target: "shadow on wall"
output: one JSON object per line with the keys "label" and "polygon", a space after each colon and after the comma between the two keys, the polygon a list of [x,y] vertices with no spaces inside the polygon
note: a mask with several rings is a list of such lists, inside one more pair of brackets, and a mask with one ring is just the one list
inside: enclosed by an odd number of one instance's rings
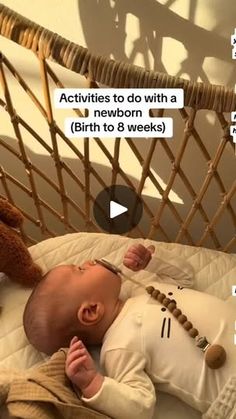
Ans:
{"label": "shadow on wall", "polygon": [[[164,5],[155,0],[82,0],[78,0],[79,15],[88,49],[95,53],[104,55],[133,64],[137,64],[137,55],[141,56],[145,68],[168,73],[164,63],[163,56],[168,55],[172,75],[188,78],[192,81],[200,80],[209,84],[209,76],[204,65],[206,58],[214,57],[216,61],[211,62],[211,72],[221,83],[233,88],[236,81],[236,69],[231,57],[230,35],[234,32],[236,7],[235,0],[228,0],[226,8],[220,0],[214,0],[214,7],[210,7],[210,3],[193,0],[186,1],[187,13],[188,18],[184,18],[169,9],[177,0],[167,0]],[[203,185],[208,168],[207,161],[200,151],[196,141],[190,136],[191,148],[188,143],[181,165],[187,175],[197,194]],[[210,156],[214,158],[222,133],[220,124],[214,112],[199,111],[194,125],[197,129]],[[220,175],[227,190],[232,185],[235,166],[235,158],[232,152],[232,146],[228,144],[226,151],[218,167]],[[211,219],[222,199],[221,192],[214,178],[203,200],[203,207]],[[168,164],[158,148],[155,153],[150,166],[167,185],[171,171]],[[174,141],[169,143],[174,155],[178,155],[181,145],[181,139],[183,135],[183,122],[181,118],[176,118],[176,110],[173,114],[174,120]],[[191,200],[181,179],[177,176],[173,186],[174,190],[183,200],[182,216],[186,216],[191,205]],[[185,49],[184,59],[179,64],[179,69],[173,74],[173,69],[176,65],[170,57],[174,54],[170,43],[164,51],[166,42],[170,39]],[[228,215],[221,220],[221,226],[217,226],[219,237],[230,236],[235,227]],[[196,24],[199,7],[202,14],[204,6],[206,11],[206,19],[204,23],[208,23],[209,18],[216,23],[209,22],[211,30],[204,29]],[[196,216],[193,220],[192,226],[198,238],[204,229],[201,217]],[[136,145],[143,157],[147,157],[147,142],[137,140]],[[134,26],[129,26],[130,20],[130,14],[135,20],[135,34],[132,33]],[[163,116],[172,116],[170,110]],[[217,68],[213,67],[215,62],[219,63]],[[200,225],[201,232],[196,233]],[[225,63],[229,71],[225,71]],[[129,45],[131,37],[133,43]],[[231,116],[226,115],[229,121]]]}
{"label": "shadow on wall", "polygon": [[[194,0],[188,0],[188,19],[185,19],[169,9],[177,0],[167,0],[165,6],[155,0],[78,0],[78,9],[82,27],[87,46],[94,53],[113,57],[117,60],[134,63],[137,54],[141,54],[145,68],[163,72],[167,72],[163,62],[164,39],[171,38],[183,45],[186,51],[186,57],[180,64],[180,69],[174,75],[178,76],[187,75],[192,82],[200,77],[203,82],[209,82],[209,78],[203,68],[205,58],[210,57],[232,64],[230,38],[235,26],[236,5],[235,0],[227,0],[227,8],[221,0],[214,0],[214,7],[209,8],[211,12],[211,16],[216,23],[210,31],[198,26],[194,23],[200,1]],[[129,28],[127,24],[127,18],[129,14],[133,15],[138,21],[139,36],[133,42],[131,51],[127,54],[125,44],[128,36],[130,36]],[[217,75],[223,79],[221,83],[233,88],[236,80],[236,69],[233,65],[227,81],[225,78],[225,71]],[[171,48],[167,48],[167,53],[171,55]],[[150,59],[150,53],[152,58],[153,64]],[[222,37],[222,32],[226,37]]]}
{"label": "shadow on wall", "polygon": [[[7,180],[9,190],[16,204],[37,221],[39,217],[36,206],[32,205],[33,201],[31,195],[25,192],[26,187],[31,192],[30,179],[21,160],[0,145],[0,162],[4,170],[24,186],[22,191],[15,184]],[[95,231],[93,227],[87,225],[85,218],[68,203],[68,217],[73,228],[66,230],[63,224],[63,219],[57,218],[41,204],[43,220],[45,224],[51,233],[55,232],[56,235],[61,235],[74,230],[81,231]],[[37,191],[38,197],[49,205],[61,216],[63,215],[63,205],[58,191],[54,189],[33,170],[33,176]],[[50,155],[36,154],[25,145],[27,157],[33,166],[40,170],[53,182],[58,186],[58,179],[54,161]],[[87,213],[84,190],[63,170],[61,172],[66,194],[80,208],[83,213]],[[173,203],[174,208],[184,220],[192,204],[192,198],[184,186],[178,175],[172,189],[185,204]],[[166,205],[160,224],[167,234],[170,240],[174,241],[180,226],[168,205]],[[82,161],[76,157],[70,158],[61,156],[63,162],[81,181],[84,186],[85,180],[84,167]],[[194,241],[200,238],[206,226],[201,217],[198,213],[193,219],[189,229]],[[232,236],[232,228],[226,229],[224,216],[215,231],[221,244],[226,244]],[[158,144],[158,151],[153,158],[160,156],[160,163],[164,177],[162,182],[167,182],[171,173],[172,166],[161,152],[160,144]],[[39,242],[51,234],[42,235],[38,226],[26,220],[25,227],[26,233]],[[144,186],[142,197],[152,214],[155,215],[159,208],[161,200],[157,197],[146,195]],[[111,168],[92,162],[92,166],[109,187],[111,180]],[[148,233],[152,219],[152,217],[144,207],[144,214],[139,226],[145,237]],[[90,179],[90,187],[91,195],[95,198],[103,188],[91,174]],[[10,146],[19,153],[17,141],[13,138],[1,136],[2,141]],[[214,208],[210,208],[211,200],[206,207],[206,212],[214,213],[215,207],[218,203],[216,198],[213,204]],[[153,239],[167,241],[159,229]],[[129,176],[134,188],[138,190],[139,179]],[[213,188],[212,192],[215,196],[219,195],[217,188],[213,181]],[[209,236],[204,244],[207,247],[212,247],[212,243]],[[93,220],[93,203],[90,199],[90,216]],[[117,184],[125,184],[124,180],[118,175]],[[5,190],[0,182],[0,193],[5,195]],[[139,139],[139,145],[143,147],[146,140]],[[180,242],[190,244],[184,236]],[[131,232],[133,237],[141,236],[136,232]],[[154,175],[156,180],[158,176]]]}
{"label": "shadow on wall", "polygon": [[[25,167],[22,161],[0,145],[0,163],[4,172],[8,173],[22,185],[24,190],[18,187],[15,182],[7,181],[8,188],[13,199],[16,205],[36,220],[39,219],[37,210],[30,192],[26,194],[25,189],[31,190],[30,178],[26,172]],[[55,189],[33,170],[33,176],[36,187],[38,198],[46,203],[50,206],[61,216],[63,215],[63,207],[60,195]],[[34,153],[26,146],[24,146],[27,158],[32,164],[32,166],[37,168],[43,172],[55,185],[59,184],[54,161],[50,155],[42,155]],[[84,214],[86,213],[85,193],[77,183],[67,174],[65,170],[62,170],[62,177],[66,195],[76,203]],[[48,229],[56,235],[61,235],[67,232],[73,232],[73,228],[66,231],[62,220],[55,216],[42,205],[41,208],[44,222]],[[68,218],[72,227],[78,231],[96,231],[93,227],[88,228],[86,221],[80,213],[78,212],[69,204]],[[76,175],[83,185],[85,184],[85,176],[83,163],[80,159],[63,157],[63,163]],[[93,168],[106,183],[109,187],[111,183],[111,168],[92,162]],[[38,241],[47,237],[42,235],[38,226],[34,226],[29,220],[25,222],[25,232]],[[150,214],[144,209],[143,216],[139,226],[146,237],[151,221]],[[143,194],[143,199],[150,210],[154,213],[160,203],[159,199]],[[104,188],[95,179],[92,174],[90,177],[90,191],[93,198],[96,198],[97,194]],[[12,138],[4,136],[0,136],[1,140],[3,141],[20,154],[17,141]],[[169,226],[167,234],[172,235],[177,231],[170,213],[165,228]],[[134,177],[128,176],[134,187],[135,190],[138,186],[138,181]],[[93,211],[93,201],[90,199],[90,216],[94,222]],[[0,183],[0,194],[7,196],[2,183]],[[126,184],[122,178],[118,176],[117,184]],[[157,233],[157,239],[164,240],[163,234]],[[133,236],[141,236],[134,232]]]}

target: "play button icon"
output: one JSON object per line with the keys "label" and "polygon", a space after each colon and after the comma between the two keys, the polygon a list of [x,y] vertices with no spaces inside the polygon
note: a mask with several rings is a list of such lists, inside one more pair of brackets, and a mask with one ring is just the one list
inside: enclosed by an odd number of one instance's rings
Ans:
{"label": "play button icon", "polygon": [[98,195],[95,201],[93,209],[94,218],[101,229],[112,234],[124,234],[136,227],[141,219],[143,210],[142,201],[133,189],[122,185],[113,185],[103,189]]}
{"label": "play button icon", "polygon": [[111,219],[116,217],[128,211],[128,208],[114,201],[110,201],[110,217]]}

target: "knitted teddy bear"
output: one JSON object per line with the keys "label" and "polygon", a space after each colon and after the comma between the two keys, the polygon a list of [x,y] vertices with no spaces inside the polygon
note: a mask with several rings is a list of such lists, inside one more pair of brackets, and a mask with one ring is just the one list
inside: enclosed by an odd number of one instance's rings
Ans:
{"label": "knitted teddy bear", "polygon": [[25,286],[33,286],[42,279],[42,273],[40,267],[35,264],[26,246],[20,237],[14,229],[15,228],[19,228],[23,222],[23,216],[19,210],[9,203],[6,199],[0,198],[0,272],[4,273],[12,280]]}

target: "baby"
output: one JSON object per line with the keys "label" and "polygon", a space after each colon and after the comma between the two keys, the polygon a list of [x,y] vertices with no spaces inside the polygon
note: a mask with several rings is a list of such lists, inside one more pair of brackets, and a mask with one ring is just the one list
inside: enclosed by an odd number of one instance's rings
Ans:
{"label": "baby", "polygon": [[[67,265],[57,267],[50,271],[33,292],[26,306],[24,314],[24,325],[26,334],[29,340],[38,350],[51,354],[62,346],[69,346],[66,364],[66,373],[79,396],[88,406],[116,419],[152,419],[156,398],[155,385],[161,390],[174,395],[201,412],[211,411],[212,415],[221,409],[225,412],[234,406],[232,385],[236,371],[236,351],[233,342],[233,333],[235,317],[234,307],[217,298],[200,292],[174,285],[173,279],[186,286],[192,283],[191,269],[185,261],[173,262],[173,258],[161,267],[157,257],[153,256],[153,247],[146,248],[140,244],[133,246],[126,252],[123,263],[127,267],[135,271],[151,266],[173,284],[148,282],[176,301],[178,306],[198,330],[201,336],[206,336],[210,343],[218,343],[225,348],[227,355],[226,363],[219,369],[213,371],[205,364],[204,355],[176,318],[161,304],[145,293],[129,298],[125,301],[120,299],[121,281],[120,277],[102,266],[93,262],[85,262],[81,266]],[[102,344],[100,359],[105,375],[98,371],[94,362],[85,345]]]}

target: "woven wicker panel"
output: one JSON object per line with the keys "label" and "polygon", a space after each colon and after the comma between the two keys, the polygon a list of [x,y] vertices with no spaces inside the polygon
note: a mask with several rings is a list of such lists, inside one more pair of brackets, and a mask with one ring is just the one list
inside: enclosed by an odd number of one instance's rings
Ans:
{"label": "woven wicker panel", "polygon": [[[123,184],[135,189],[143,201],[143,217],[140,223],[129,235],[135,237],[144,237],[165,241],[170,241],[199,246],[204,246],[232,252],[236,250],[236,194],[234,145],[229,133],[230,112],[236,110],[236,96],[232,90],[223,87],[190,82],[186,80],[151,71],[146,71],[139,67],[118,62],[103,57],[91,55],[88,50],[68,41],[13,12],[4,6],[0,6],[0,34],[18,43],[19,54],[26,54],[26,48],[33,51],[36,65],[40,75],[42,89],[40,93],[34,91],[32,77],[22,78],[20,70],[16,69],[3,52],[0,63],[0,82],[2,87],[0,98],[1,120],[3,124],[11,124],[12,136],[8,137],[0,134],[0,195],[6,197],[23,211],[26,221],[22,236],[30,244],[51,236],[77,231],[100,231],[93,218],[93,203],[99,191],[110,184]],[[70,71],[78,73],[78,86],[82,75],[91,88],[99,88],[99,84],[111,87],[182,87],[185,92],[185,108],[177,110],[153,110],[153,115],[174,117],[174,140],[117,138],[113,140],[104,140],[97,138],[71,141],[64,135],[63,128],[57,121],[57,113],[52,104],[53,88],[66,87],[57,75],[57,66],[49,63],[50,58]],[[33,111],[41,116],[42,122],[33,125],[31,116]],[[136,177],[129,175],[129,165],[131,159],[136,168]],[[78,115],[83,116],[84,110],[73,110]],[[21,100],[14,101],[16,91]],[[95,157],[99,155],[99,163]]]}

